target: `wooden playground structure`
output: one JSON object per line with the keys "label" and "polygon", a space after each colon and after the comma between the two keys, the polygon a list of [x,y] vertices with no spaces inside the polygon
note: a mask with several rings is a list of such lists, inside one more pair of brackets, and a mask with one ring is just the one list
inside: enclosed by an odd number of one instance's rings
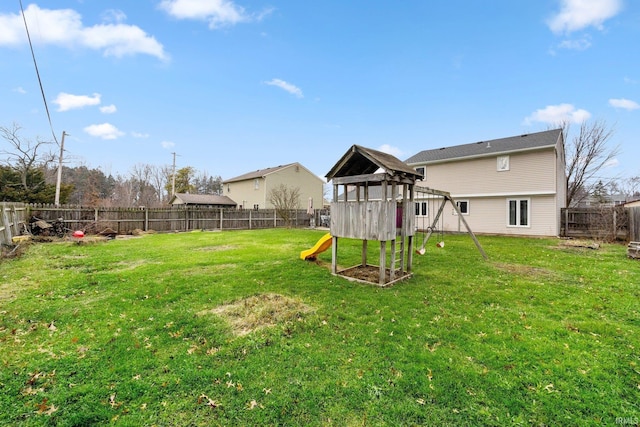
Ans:
{"label": "wooden playground structure", "polygon": [[[330,227],[332,254],[332,274],[385,287],[412,276],[412,269],[416,228],[414,204],[416,192],[442,197],[442,203],[432,225],[428,228],[426,236],[418,253],[424,253],[424,248],[448,200],[455,210],[459,210],[449,193],[417,186],[416,181],[422,177],[418,172],[392,155],[357,145],[353,145],[334,166],[326,176],[327,180],[333,183],[333,200],[331,204],[331,222]],[[338,271],[339,238],[360,239],[362,242],[361,263]],[[368,258],[369,241],[380,241],[378,265],[368,263]],[[485,259],[486,255],[465,221],[465,226]]]}

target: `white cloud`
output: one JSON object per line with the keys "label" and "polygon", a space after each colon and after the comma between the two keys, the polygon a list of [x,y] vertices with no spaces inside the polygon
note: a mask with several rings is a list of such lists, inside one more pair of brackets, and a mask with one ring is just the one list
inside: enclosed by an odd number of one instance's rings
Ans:
{"label": "white cloud", "polygon": [[97,93],[94,93],[93,96],[81,95],[75,95],[62,92],[58,94],[56,99],[51,102],[58,105],[58,111],[68,111],[68,110],[84,108],[84,107],[89,106],[99,105],[101,101],[101,95]]}
{"label": "white cloud", "polygon": [[569,33],[583,29],[592,26],[598,29],[602,29],[603,22],[619,13],[622,8],[622,0],[560,0],[561,6],[561,10],[547,21],[549,27],[555,34]]}
{"label": "white cloud", "polygon": [[170,149],[174,147],[175,147],[175,143],[170,141],[163,141],[159,144],[165,149]]}
{"label": "white cloud", "polygon": [[133,137],[138,138],[149,138],[150,135],[147,133],[135,132],[135,131],[131,133]]}
{"label": "white cloud", "polygon": [[14,92],[22,94],[26,94],[27,93],[25,89],[22,87],[20,86],[13,89]]}
{"label": "white cloud", "polygon": [[244,8],[229,0],[164,0],[159,4],[159,8],[165,11],[170,15],[178,19],[185,19],[200,20],[208,22],[209,28],[213,29],[245,22],[258,21],[273,11],[270,8],[258,14],[250,14],[246,12]]}
{"label": "white cloud", "polygon": [[569,39],[563,41],[559,43],[557,47],[561,49],[575,50],[582,51],[586,50],[591,47],[591,42],[590,37],[586,36],[578,39],[569,40]]}
{"label": "white cloud", "polygon": [[591,114],[587,111],[582,109],[577,109],[571,104],[561,104],[557,105],[551,105],[537,110],[524,119],[524,124],[529,125],[533,122],[540,122],[555,125],[565,122],[574,123],[581,123],[590,118]]}
{"label": "white cloud", "polygon": [[274,78],[272,80],[265,82],[265,84],[275,86],[280,88],[300,98],[304,97],[303,96],[302,90],[296,86],[283,80]]}
{"label": "white cloud", "polygon": [[392,146],[388,144],[382,144],[377,150],[394,156],[399,158],[403,156],[403,153],[398,147]]}
{"label": "white cloud", "polygon": [[84,128],[85,132],[92,136],[101,138],[107,140],[112,140],[124,135],[124,132],[120,131],[113,125],[109,123],[105,123],[101,124],[97,124],[88,126]]}
{"label": "white cloud", "polygon": [[100,111],[105,114],[112,114],[116,112],[117,111],[117,107],[113,104],[109,105],[100,107]]}
{"label": "white cloud", "polygon": [[616,108],[625,109],[630,111],[633,110],[640,109],[640,104],[634,101],[622,98],[618,99],[610,99],[609,102],[610,105]]}
{"label": "white cloud", "polygon": [[108,10],[107,10],[101,14],[102,19],[106,22],[121,23],[125,21],[126,21],[126,15],[123,11],[116,9],[110,9]]}
{"label": "white cloud", "polygon": [[[157,57],[164,60],[169,59],[162,44],[135,25],[127,25],[120,22],[127,17],[120,11],[112,11],[108,16],[108,21],[113,21],[117,23],[108,23],[85,27],[82,22],[82,16],[73,9],[43,9],[32,3],[25,9],[25,16],[30,29],[39,36],[33,39],[35,43],[49,44],[70,48],[83,47],[102,51],[104,56],[122,57],[127,55],[146,54]],[[16,46],[27,43],[23,19],[20,14],[0,14],[0,46]]]}
{"label": "white cloud", "polygon": [[606,168],[614,168],[618,166],[619,166],[620,163],[618,159],[617,158],[613,158],[608,161],[604,163],[603,167]]}

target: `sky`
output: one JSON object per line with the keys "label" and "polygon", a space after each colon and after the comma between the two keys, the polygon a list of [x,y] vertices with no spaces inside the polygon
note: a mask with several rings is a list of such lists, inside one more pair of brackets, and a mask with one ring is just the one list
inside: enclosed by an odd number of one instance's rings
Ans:
{"label": "sky", "polygon": [[582,121],[600,121],[613,130],[610,146],[619,148],[619,155],[601,171],[602,176],[623,178],[640,175],[640,2],[633,0],[405,0],[335,0],[315,1],[283,0],[63,0],[35,3],[21,1],[45,97],[44,103],[18,0],[0,1],[0,126],[20,125],[22,138],[60,142],[64,131],[65,164],[100,169],[107,174],[126,176],[137,165],[171,166],[186,167],[227,179],[260,169],[298,162],[322,178],[354,143],[387,152],[404,160],[423,150],[512,136],[555,128],[561,121],[571,122],[572,137]]}

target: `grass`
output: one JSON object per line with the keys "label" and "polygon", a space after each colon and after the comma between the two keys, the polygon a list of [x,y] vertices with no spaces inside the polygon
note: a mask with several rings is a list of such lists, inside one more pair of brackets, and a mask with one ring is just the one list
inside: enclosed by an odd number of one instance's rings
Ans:
{"label": "grass", "polygon": [[[298,260],[299,252],[312,246],[323,231],[278,229],[274,230],[147,235],[139,238],[84,245],[69,243],[32,245],[23,257],[0,262],[0,424],[13,425],[328,425],[351,426],[374,425],[608,425],[640,419],[640,263],[626,258],[624,246],[604,245],[598,250],[563,246],[559,240],[498,237],[480,237],[490,260],[485,262],[467,236],[446,236],[444,249],[429,245],[425,256],[414,256],[414,277],[385,290],[330,275],[331,251],[321,254],[317,263]],[[346,267],[360,262],[360,242],[341,239],[339,260]]]}

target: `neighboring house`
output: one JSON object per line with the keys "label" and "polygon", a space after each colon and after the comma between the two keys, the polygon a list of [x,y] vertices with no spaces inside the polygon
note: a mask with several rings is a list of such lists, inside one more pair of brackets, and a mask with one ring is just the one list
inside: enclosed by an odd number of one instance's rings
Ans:
{"label": "neighboring house", "polygon": [[[511,235],[556,236],[560,235],[560,210],[566,205],[566,187],[564,144],[561,128],[546,131],[462,145],[422,151],[405,161],[423,175],[423,180],[418,185],[449,192],[456,202],[473,232]],[[439,205],[439,200],[424,199],[418,202],[419,192],[416,196],[416,223],[418,227],[429,226]],[[441,221],[445,231],[465,231],[453,209],[447,208],[443,213]]]}
{"label": "neighboring house", "polygon": [[624,206],[625,208],[640,207],[640,199],[636,200],[634,200],[624,203]]}
{"label": "neighboring house", "polygon": [[269,201],[269,192],[282,184],[292,189],[297,187],[299,191],[299,209],[307,209],[310,201],[316,209],[323,208],[324,181],[299,163],[290,164],[254,171],[223,181],[223,194],[236,201],[239,209],[273,209],[274,207]]}
{"label": "neighboring house", "polygon": [[177,193],[170,200],[169,204],[174,205],[191,205],[215,207],[228,208],[235,208],[237,204],[233,200],[226,196],[214,195],[193,194],[185,193]]}
{"label": "neighboring house", "polygon": [[594,195],[587,197],[579,202],[576,207],[612,207],[626,204],[627,196],[624,194],[606,194],[604,195]]}

